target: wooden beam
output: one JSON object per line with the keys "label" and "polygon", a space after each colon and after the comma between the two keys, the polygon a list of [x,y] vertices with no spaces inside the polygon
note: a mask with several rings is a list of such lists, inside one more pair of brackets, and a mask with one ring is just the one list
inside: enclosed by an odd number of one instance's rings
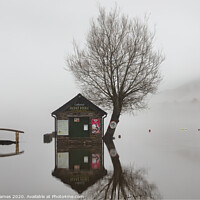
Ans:
{"label": "wooden beam", "polygon": [[24,133],[24,131],[23,131],[12,129],[0,128],[0,130],[5,131],[9,131],[21,133]]}
{"label": "wooden beam", "polygon": [[15,152],[15,153],[1,154],[0,153],[0,157],[5,157],[18,155],[24,153],[24,151],[22,151],[18,153]]}

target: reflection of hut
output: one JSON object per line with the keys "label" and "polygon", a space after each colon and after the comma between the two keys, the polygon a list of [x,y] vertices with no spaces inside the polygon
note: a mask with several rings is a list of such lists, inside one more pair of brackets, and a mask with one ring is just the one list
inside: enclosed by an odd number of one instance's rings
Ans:
{"label": "reflection of hut", "polygon": [[64,152],[62,148],[56,147],[61,150],[60,151],[56,151],[55,158],[55,168],[53,172],[52,171],[52,175],[59,179],[64,183],[69,185],[75,190],[79,193],[81,193],[96,182],[98,180],[107,174],[107,172],[104,167],[102,145],[95,146],[95,148],[90,146],[91,147],[86,146],[78,146],[77,148],[73,147],[69,147],[69,146],[65,148]]}
{"label": "reflection of hut", "polygon": [[52,115],[55,119],[55,130],[58,143],[62,143],[63,145],[76,143],[79,142],[80,144],[85,143],[91,143],[93,144],[99,140],[100,142],[103,135],[104,134],[103,129],[104,118],[106,117],[107,113],[102,110],[84,97],[80,94],[78,94],[78,95],[58,109],[52,113]]}

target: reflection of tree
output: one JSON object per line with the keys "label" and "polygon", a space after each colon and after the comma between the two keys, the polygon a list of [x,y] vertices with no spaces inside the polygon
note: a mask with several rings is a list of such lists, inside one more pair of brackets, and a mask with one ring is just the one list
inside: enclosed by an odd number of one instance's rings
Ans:
{"label": "reflection of tree", "polygon": [[[118,154],[115,156],[111,156],[111,158],[113,165],[114,169],[113,173],[111,172],[103,179],[102,179],[90,189],[86,195],[88,200],[88,195],[92,199],[112,199],[110,200],[119,199],[159,199],[161,198],[158,192],[157,188],[154,184],[150,184],[146,179],[144,175],[145,175],[145,170],[143,169],[135,170],[132,168],[126,168],[122,169]],[[108,147],[109,153],[113,148],[115,151],[115,147],[113,141],[108,142],[110,143],[106,142],[107,149]]]}

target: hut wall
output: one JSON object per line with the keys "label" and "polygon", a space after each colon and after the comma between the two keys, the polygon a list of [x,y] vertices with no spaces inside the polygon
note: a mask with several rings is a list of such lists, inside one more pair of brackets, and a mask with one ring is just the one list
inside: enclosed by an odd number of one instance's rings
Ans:
{"label": "hut wall", "polygon": [[[69,123],[69,118],[71,117],[75,117],[79,118],[84,117],[88,117],[89,119],[89,133],[90,137],[101,138],[102,138],[102,133],[103,129],[102,124],[102,116],[100,114],[93,112],[86,113],[84,112],[62,112],[58,114],[57,115],[57,120],[68,120]],[[99,121],[100,129],[99,133],[95,133],[95,132],[92,128],[92,120],[95,120],[93,119],[98,119]]]}

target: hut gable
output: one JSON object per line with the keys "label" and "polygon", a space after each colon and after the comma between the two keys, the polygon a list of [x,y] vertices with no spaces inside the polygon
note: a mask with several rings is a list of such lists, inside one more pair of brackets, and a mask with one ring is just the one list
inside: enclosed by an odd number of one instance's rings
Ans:
{"label": "hut gable", "polygon": [[55,132],[58,137],[58,143],[60,142],[64,144],[69,143],[70,143],[70,140],[65,137],[74,138],[79,138],[79,143],[83,138],[85,143],[86,142],[87,142],[86,138],[88,138],[90,143],[93,137],[95,137],[98,142],[100,141],[102,136],[104,135],[103,130],[104,118],[106,117],[107,113],[95,105],[80,94],[79,94],[62,106],[53,112],[52,115],[55,119]]}
{"label": "hut gable", "polygon": [[102,116],[107,114],[107,113],[98,107],[94,104],[79,93],[79,94],[72,99],[68,102],[53,112],[52,111],[52,115],[56,115],[60,113],[67,112],[92,112],[90,111],[100,114]]}

